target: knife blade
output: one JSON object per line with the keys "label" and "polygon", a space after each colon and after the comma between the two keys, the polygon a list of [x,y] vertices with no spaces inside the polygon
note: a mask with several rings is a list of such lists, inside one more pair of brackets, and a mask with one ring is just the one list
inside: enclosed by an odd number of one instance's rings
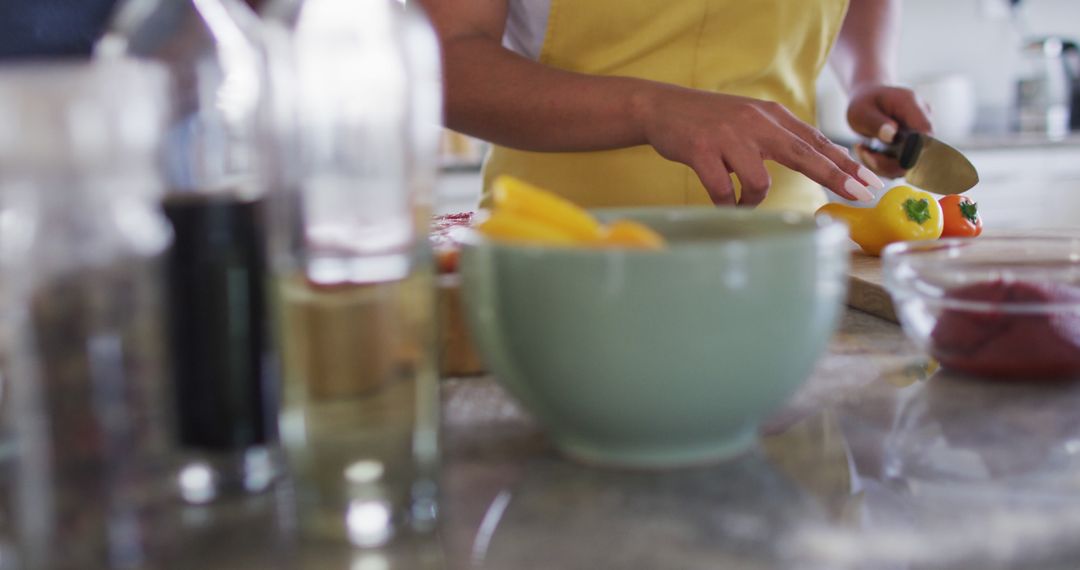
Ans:
{"label": "knife blade", "polygon": [[976,185],[979,180],[977,171],[970,161],[958,150],[926,134],[901,129],[896,135],[892,143],[887,144],[875,139],[866,143],[869,150],[896,159],[901,167],[907,171],[904,178],[911,185],[930,192],[943,195],[963,193]]}

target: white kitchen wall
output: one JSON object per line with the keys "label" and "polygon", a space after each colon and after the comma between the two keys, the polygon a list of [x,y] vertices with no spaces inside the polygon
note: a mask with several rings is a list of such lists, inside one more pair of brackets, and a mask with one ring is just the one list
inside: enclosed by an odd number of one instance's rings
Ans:
{"label": "white kitchen wall", "polygon": [[[899,59],[900,81],[911,86],[948,76],[963,76],[970,82],[979,124],[995,127],[1005,121],[1013,99],[1022,37],[1059,35],[1080,41],[1080,0],[1024,0],[1019,13],[1023,16],[1019,24],[1010,16],[1007,0],[904,0]],[[821,84],[820,115],[822,127],[827,133],[842,139],[850,136],[842,117],[846,104],[831,73],[823,74]]]}
{"label": "white kitchen wall", "polygon": [[[915,82],[944,74],[965,73],[973,83],[979,106],[990,110],[1006,108],[1011,102],[1014,90],[1013,76],[1016,71],[1021,34],[1008,14],[1005,0],[905,0],[899,71],[904,82]],[[1021,6],[1022,21],[1028,35],[1062,35],[1080,41],[1080,0],[1024,0]]]}

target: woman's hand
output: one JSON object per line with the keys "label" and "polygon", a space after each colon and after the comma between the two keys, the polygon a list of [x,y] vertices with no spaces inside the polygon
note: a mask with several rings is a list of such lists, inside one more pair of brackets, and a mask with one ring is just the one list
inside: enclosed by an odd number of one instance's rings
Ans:
{"label": "woman's hand", "polygon": [[874,197],[867,187],[882,188],[883,184],[873,173],[852,159],[844,148],[834,144],[817,129],[803,122],[780,104],[750,98],[706,92],[671,86],[664,86],[646,91],[635,103],[636,113],[647,141],[664,157],[688,165],[696,172],[716,205],[735,205],[736,199],[730,175],[735,174],[743,187],[738,205],[752,206],[759,204],[765,197],[772,182],[763,161],[772,160],[800,172],[844,198],[865,201]]}
{"label": "woman's hand", "polygon": [[[924,133],[931,133],[930,109],[909,89],[879,84],[875,84],[856,89],[852,94],[847,114],[848,121],[852,129],[860,135],[891,143],[897,131],[900,127]],[[892,178],[903,177],[904,171],[895,160],[871,151],[860,143],[855,149],[861,161],[878,174]]]}

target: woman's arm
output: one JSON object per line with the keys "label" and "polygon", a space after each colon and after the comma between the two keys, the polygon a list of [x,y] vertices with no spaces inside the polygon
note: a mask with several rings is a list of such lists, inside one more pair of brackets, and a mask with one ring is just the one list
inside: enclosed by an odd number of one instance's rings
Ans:
{"label": "woman's arm", "polygon": [[650,144],[664,157],[693,167],[716,204],[734,204],[730,173],[737,174],[744,188],[740,204],[753,205],[763,200],[771,182],[762,162],[768,158],[801,172],[840,195],[850,199],[869,198],[866,186],[880,182],[821,134],[777,104],[740,97],[710,93],[634,78],[593,76],[551,68],[515,54],[501,46],[507,12],[506,0],[422,0],[434,23],[442,44],[446,90],[446,125],[453,129],[509,147],[538,151],[587,151]]}
{"label": "woman's arm", "polygon": [[[833,67],[851,99],[848,111],[848,120],[853,130],[859,134],[891,142],[899,127],[930,133],[932,128],[928,112],[910,89],[894,86],[899,33],[901,0],[850,0],[849,10],[830,58]],[[856,149],[863,161],[880,173],[893,177],[901,176],[903,172],[896,163],[859,145]]]}
{"label": "woman's arm", "polygon": [[643,89],[640,81],[622,78],[593,77],[567,72],[541,65],[502,47],[501,42],[507,15],[506,0],[429,0],[423,2],[435,25],[442,42],[446,88],[446,123],[450,128],[510,147],[538,151],[579,151],[615,148],[647,143],[636,116]]}
{"label": "woman's arm", "polygon": [[895,68],[899,37],[901,0],[850,0],[849,9],[838,37],[830,61],[841,82],[850,93],[862,87],[894,83],[896,79]]}

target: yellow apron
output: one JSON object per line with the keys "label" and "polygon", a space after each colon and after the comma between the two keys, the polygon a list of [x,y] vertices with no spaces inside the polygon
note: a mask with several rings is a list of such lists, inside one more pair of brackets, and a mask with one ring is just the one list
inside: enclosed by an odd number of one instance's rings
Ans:
{"label": "yellow apron", "polygon": [[[552,0],[540,62],[553,67],[589,74],[636,77],[712,91],[781,102],[804,121],[815,121],[815,80],[823,67],[847,9],[847,0]],[[491,181],[500,174],[511,174],[560,194],[585,207],[710,204],[710,198],[691,168],[662,158],[650,145],[607,151],[568,153],[535,153],[494,146],[484,167],[484,205],[488,203]],[[810,179],[772,162],[766,163],[773,182],[762,208],[812,211],[825,202],[824,191]]]}

